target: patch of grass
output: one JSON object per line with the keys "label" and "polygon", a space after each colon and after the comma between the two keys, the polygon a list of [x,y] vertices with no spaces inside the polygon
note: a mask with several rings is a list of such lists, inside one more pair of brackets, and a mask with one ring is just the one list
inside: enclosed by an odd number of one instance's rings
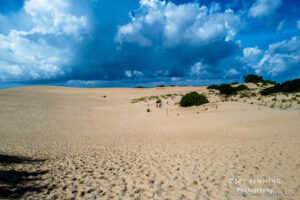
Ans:
{"label": "patch of grass", "polygon": [[147,110],[147,112],[151,112],[150,108],[147,108],[146,112]]}
{"label": "patch of grass", "polygon": [[295,96],[294,95],[291,99],[291,101],[297,101],[297,97]]}
{"label": "patch of grass", "polygon": [[245,98],[246,97],[247,98],[251,97],[246,93],[241,93],[240,96],[240,98]]}
{"label": "patch of grass", "polygon": [[277,98],[273,98],[272,101],[277,101]]}
{"label": "patch of grass", "polygon": [[108,96],[104,95],[103,98],[106,98]]}
{"label": "patch of grass", "polygon": [[288,101],[286,99],[282,99],[281,102],[283,102],[283,103]]}
{"label": "patch of grass", "polygon": [[157,99],[160,97],[156,96],[153,95],[149,97],[146,97],[146,99],[150,100]]}
{"label": "patch of grass", "polygon": [[142,98],[132,99],[131,102],[132,104],[137,103],[142,101],[146,101],[146,97],[140,97]]}
{"label": "patch of grass", "polygon": [[157,104],[162,102],[161,99],[157,99],[156,102]]}
{"label": "patch of grass", "polygon": [[198,94],[197,92],[191,92],[189,93],[188,93],[182,97],[179,103],[181,107],[186,107],[195,106],[193,105],[198,106],[204,104],[209,103],[209,102],[206,97],[206,96],[202,94]]}

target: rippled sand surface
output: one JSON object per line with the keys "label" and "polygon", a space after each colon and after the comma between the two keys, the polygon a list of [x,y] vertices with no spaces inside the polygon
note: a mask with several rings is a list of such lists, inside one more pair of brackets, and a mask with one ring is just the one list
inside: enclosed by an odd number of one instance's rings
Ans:
{"label": "rippled sand surface", "polygon": [[[197,107],[181,108],[176,104],[181,97],[176,95],[163,98],[162,108],[156,108],[155,100],[131,104],[132,99],[153,95],[182,94],[191,91],[202,93],[209,93],[204,87],[174,87],[141,89],[115,88],[83,89],[58,87],[35,86],[0,90],[0,198],[43,199],[215,199],[300,199],[300,110],[282,110],[239,102],[222,102],[214,95],[208,96],[211,103]],[[255,189],[260,193],[255,195],[251,189]],[[148,107],[152,112],[146,112]]]}

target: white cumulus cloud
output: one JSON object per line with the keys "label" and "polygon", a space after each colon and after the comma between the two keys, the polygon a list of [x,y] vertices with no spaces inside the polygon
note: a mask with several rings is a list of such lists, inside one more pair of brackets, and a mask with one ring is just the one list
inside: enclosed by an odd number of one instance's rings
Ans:
{"label": "white cumulus cloud", "polygon": [[282,3],[281,0],[256,0],[252,6],[249,11],[249,16],[254,18],[259,17],[257,18],[267,16],[275,12],[277,8],[279,8],[280,7]]}
{"label": "white cumulus cloud", "polygon": [[61,76],[70,70],[67,66],[72,58],[71,50],[69,48],[68,42],[72,43],[80,40],[81,31],[87,30],[88,26],[87,18],[83,16],[78,17],[72,14],[69,8],[69,1],[49,0],[29,0],[24,2],[24,11],[31,17],[32,23],[32,29],[25,31],[11,29],[7,35],[0,34],[0,81],[20,81],[35,80],[50,79],[57,76]]}
{"label": "white cumulus cloud", "polygon": [[135,70],[131,71],[132,70],[126,70],[124,73],[127,78],[138,77],[142,77],[143,75],[143,73],[139,71]]}
{"label": "white cumulus cloud", "polygon": [[295,76],[299,76],[300,74],[300,36],[296,36],[289,40],[286,40],[269,45],[268,49],[265,53],[263,57],[258,64],[256,68],[257,72],[265,73],[272,76],[277,76],[281,74],[282,73],[291,73],[291,75]]}
{"label": "white cumulus cloud", "polygon": [[24,8],[26,12],[32,16],[34,22],[37,26],[31,31],[45,34],[49,33],[58,34],[79,35],[80,30],[86,28],[88,23],[87,22],[87,17],[85,16],[78,17],[69,13],[69,6],[68,1],[54,0],[31,0],[25,2]]}
{"label": "white cumulus cloud", "polygon": [[244,48],[243,51],[243,61],[248,62],[255,62],[259,57],[262,53],[262,51],[257,47],[247,47],[249,48]]}
{"label": "white cumulus cloud", "polygon": [[199,6],[198,2],[178,5],[171,2],[156,0],[142,0],[138,8],[131,17],[131,22],[122,26],[119,26],[115,41],[121,44],[126,43],[134,43],[143,46],[149,46],[153,45],[153,41],[160,41],[161,45],[168,47],[176,46],[181,44],[194,45],[199,45],[209,43],[220,40],[229,41],[233,39],[240,25],[240,18],[231,9],[221,12],[220,4],[214,3],[209,9],[205,6]]}
{"label": "white cumulus cloud", "polygon": [[199,77],[200,76],[204,77],[205,76],[209,74],[207,70],[210,67],[206,65],[205,65],[200,61],[201,62],[196,62],[195,64],[191,66],[190,70],[190,74],[191,76],[195,76],[195,75]]}

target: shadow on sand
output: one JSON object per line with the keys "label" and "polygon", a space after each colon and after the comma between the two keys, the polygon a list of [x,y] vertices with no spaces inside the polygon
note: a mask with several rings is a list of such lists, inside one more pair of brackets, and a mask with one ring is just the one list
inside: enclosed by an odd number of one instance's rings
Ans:
{"label": "shadow on sand", "polygon": [[[2,168],[0,171],[0,198],[7,198],[11,199],[14,198],[20,198],[27,192],[42,192],[48,186],[41,186],[36,184],[35,181],[42,181],[41,175],[47,174],[49,171],[38,171],[32,172],[20,170],[12,170],[14,169],[7,170]],[[6,155],[0,153],[0,165],[3,166],[8,167],[14,164],[31,164],[39,162],[43,162],[46,160],[40,160],[23,157],[14,156]]]}

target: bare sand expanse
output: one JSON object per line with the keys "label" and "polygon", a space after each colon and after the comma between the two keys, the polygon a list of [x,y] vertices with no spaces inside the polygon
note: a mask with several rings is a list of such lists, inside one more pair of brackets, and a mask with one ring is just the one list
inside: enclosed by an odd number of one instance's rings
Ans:
{"label": "bare sand expanse", "polygon": [[[5,197],[29,199],[217,199],[300,199],[300,111],[297,107],[284,110],[250,103],[243,100],[221,101],[219,96],[206,90],[206,87],[173,87],[136,89],[130,88],[105,88],[89,89],[38,86],[0,90],[0,199]],[[181,96],[165,94],[184,94],[191,91],[208,94],[211,103],[196,107],[182,108],[176,105]],[[131,100],[153,95],[164,95],[162,108],[156,108],[154,100],[132,103]],[[254,195],[249,189],[258,189],[261,194]],[[152,112],[146,112],[148,107]]]}

